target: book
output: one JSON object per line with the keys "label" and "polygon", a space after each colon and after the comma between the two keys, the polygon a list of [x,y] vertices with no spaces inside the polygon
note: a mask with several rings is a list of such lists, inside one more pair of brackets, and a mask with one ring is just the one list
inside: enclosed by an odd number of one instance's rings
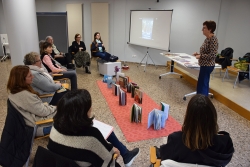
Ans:
{"label": "book", "polygon": [[160,130],[161,128],[165,128],[166,124],[166,120],[168,119],[169,107],[169,105],[165,103],[161,102],[160,105],[161,103],[161,110],[157,109],[154,109],[149,113],[148,118],[148,125],[147,129],[148,128],[152,125],[153,125],[155,130]]}
{"label": "book", "polygon": [[119,94],[120,89],[120,85],[113,83],[112,84],[112,94],[115,94],[113,95],[118,96]]}
{"label": "book", "polygon": [[121,89],[119,91],[119,105],[123,106],[126,105],[127,101],[127,97],[126,92]]}
{"label": "book", "polygon": [[132,88],[132,84],[133,86],[137,86],[137,84],[133,82],[129,82],[131,83],[128,83],[127,88],[127,92],[130,93],[131,93]]}
{"label": "book", "polygon": [[134,100],[140,104],[142,104],[143,94],[142,90],[141,90],[137,88],[135,88],[134,93]]}
{"label": "book", "polygon": [[57,89],[57,93],[59,93],[67,91],[67,89],[65,89],[62,85],[61,87],[58,91]]}
{"label": "book", "polygon": [[139,89],[139,86],[137,85],[133,85],[132,83],[131,88],[131,97],[134,98],[135,92],[135,88]]}
{"label": "book", "polygon": [[113,131],[113,127],[110,125],[104,123],[95,119],[93,121],[93,127],[96,127],[101,133],[106,140],[112,132]]}
{"label": "book", "polygon": [[142,108],[138,105],[134,103],[131,109],[131,119],[130,120],[131,122],[140,123],[142,122]]}
{"label": "book", "polygon": [[129,77],[128,76],[124,76],[123,78],[123,76],[119,76],[119,84],[122,88],[126,88],[129,82]]}
{"label": "book", "polygon": [[117,72],[116,75],[116,81],[119,81],[119,76],[125,77],[125,73]]}

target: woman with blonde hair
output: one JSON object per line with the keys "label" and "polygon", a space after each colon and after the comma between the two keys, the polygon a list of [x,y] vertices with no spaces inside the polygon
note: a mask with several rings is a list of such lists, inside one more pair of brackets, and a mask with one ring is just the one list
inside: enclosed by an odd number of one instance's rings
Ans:
{"label": "woman with blonde hair", "polygon": [[229,163],[233,155],[234,151],[232,140],[227,132],[223,131],[217,131],[219,130],[217,122],[217,113],[215,107],[207,96],[199,94],[196,94],[190,101],[187,107],[186,113],[182,127],[182,131],[172,133],[168,137],[167,144],[162,145],[160,148],[160,155],[163,165],[165,160],[173,160],[178,162],[195,164],[204,165],[214,166],[218,167],[225,166]]}
{"label": "woman with blonde hair", "polygon": [[[9,93],[10,93],[8,97],[10,101],[11,104],[21,113],[24,118],[26,125],[33,127],[35,126],[35,122],[52,118],[56,113],[56,106],[49,105],[48,103],[43,103],[41,99],[38,97],[39,93],[33,90],[31,86],[32,80],[33,80],[33,76],[28,66],[20,65],[19,65],[12,68],[10,74],[7,85],[7,89]],[[50,133],[51,126],[45,127],[47,126],[43,127],[38,127],[36,136],[41,136],[46,135]]]}

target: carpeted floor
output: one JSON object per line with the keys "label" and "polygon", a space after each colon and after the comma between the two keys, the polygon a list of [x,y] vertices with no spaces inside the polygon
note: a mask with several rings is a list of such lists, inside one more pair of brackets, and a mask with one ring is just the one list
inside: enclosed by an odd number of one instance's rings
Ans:
{"label": "carpeted floor", "polygon": [[[164,101],[170,105],[170,115],[182,125],[186,107],[190,98],[187,98],[187,102],[182,100],[184,94],[192,92],[196,89],[193,86],[183,79],[173,76],[162,77],[161,81],[158,79],[159,75],[166,72],[166,67],[158,67],[157,69],[153,66],[147,66],[146,72],[143,72],[143,67],[137,67],[137,64],[131,63],[127,63],[131,69],[124,71],[130,78],[130,79],[138,83],[143,90],[156,102]],[[91,69],[92,73],[91,75],[87,74],[81,69],[77,69],[78,81],[78,87],[88,89],[92,95],[93,103],[93,110],[95,113],[97,119],[113,126],[114,127],[114,131],[120,140],[130,149],[137,147],[141,149],[140,155],[135,160],[132,166],[137,167],[147,167],[150,165],[149,158],[149,146],[159,146],[167,141],[165,136],[160,138],[127,143],[123,134],[116,122],[109,108],[107,103],[97,85],[96,81],[103,78],[97,73],[96,62],[92,62]],[[220,130],[228,131],[231,135],[235,148],[235,153],[228,167],[250,167],[250,122],[237,114],[233,111],[217,101],[216,98],[212,100],[217,110],[218,114],[218,121]],[[0,70],[1,68],[0,76],[1,80],[0,87],[0,133],[1,135],[4,124],[6,115],[6,103],[8,94],[6,90],[6,84],[11,67],[10,59],[5,62],[0,63]],[[34,142],[33,150],[31,155],[30,166],[32,165],[34,155],[38,145],[46,147],[48,139],[43,139]],[[118,158],[118,161],[123,167],[122,158]]]}

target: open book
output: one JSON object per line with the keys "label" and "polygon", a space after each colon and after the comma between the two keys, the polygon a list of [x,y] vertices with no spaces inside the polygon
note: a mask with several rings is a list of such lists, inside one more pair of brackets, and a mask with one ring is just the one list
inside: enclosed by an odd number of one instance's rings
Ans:
{"label": "open book", "polygon": [[102,134],[105,139],[107,139],[112,132],[113,131],[113,127],[100,121],[94,119],[93,122],[93,127],[96,127]]}
{"label": "open book", "polygon": [[149,113],[148,118],[148,125],[147,129],[148,128],[152,125],[153,125],[155,130],[160,130],[160,129],[165,127],[166,121],[168,119],[169,105],[165,103],[161,102],[161,110],[157,109],[154,109]]}

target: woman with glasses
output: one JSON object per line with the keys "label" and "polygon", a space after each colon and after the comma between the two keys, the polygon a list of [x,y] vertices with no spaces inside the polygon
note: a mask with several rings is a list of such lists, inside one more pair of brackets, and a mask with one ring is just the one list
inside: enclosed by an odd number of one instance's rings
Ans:
{"label": "woman with glasses", "polygon": [[215,65],[215,61],[216,55],[218,52],[218,40],[216,36],[215,37],[214,32],[216,28],[216,23],[213,21],[205,21],[203,24],[203,26],[202,31],[204,36],[206,36],[206,38],[204,42],[200,48],[200,53],[195,52],[193,55],[194,56],[199,60],[200,70],[198,78],[197,87],[197,94],[202,94],[206,96],[208,96],[209,92],[209,85],[210,75],[213,70]]}
{"label": "woman with glasses", "polygon": [[56,105],[58,101],[67,91],[68,90],[64,89],[65,91],[58,93],[57,92],[58,90],[62,90],[63,88],[61,84],[62,83],[55,83],[52,77],[42,65],[41,59],[39,54],[35,52],[31,52],[27,54],[26,54],[24,58],[24,64],[28,66],[29,66],[31,72],[33,76],[33,79],[31,85],[34,90],[39,93],[39,95],[49,94],[53,94],[54,95],[50,97],[42,98],[43,103],[44,102],[46,102],[52,105]]}
{"label": "woman with glasses", "polygon": [[75,54],[75,60],[76,66],[80,67],[78,65],[78,59],[80,59],[81,63],[79,64],[85,68],[85,72],[89,74],[91,74],[90,70],[89,66],[90,68],[90,56],[86,51],[86,47],[84,42],[82,41],[81,40],[81,35],[77,33],[75,36],[75,41],[72,42],[72,52],[76,53]]}
{"label": "woman with glasses", "polygon": [[[11,104],[21,113],[24,118],[26,125],[33,127],[35,126],[35,122],[52,118],[56,113],[56,106],[50,105],[47,103],[43,103],[43,102],[39,97],[39,93],[34,90],[31,86],[34,77],[31,72],[28,66],[23,65],[19,65],[12,68],[9,77],[7,85],[7,89],[9,93],[8,99],[9,99]],[[39,126],[37,130],[37,132],[36,136],[41,136],[46,135],[50,133],[51,126],[42,126],[44,127]]]}

